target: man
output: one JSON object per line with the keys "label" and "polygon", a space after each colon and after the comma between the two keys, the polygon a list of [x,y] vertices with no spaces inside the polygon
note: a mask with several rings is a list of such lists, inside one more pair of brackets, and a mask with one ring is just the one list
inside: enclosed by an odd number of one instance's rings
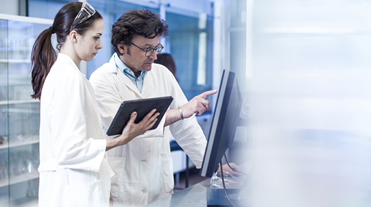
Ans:
{"label": "man", "polygon": [[99,68],[91,75],[90,81],[94,88],[103,123],[104,130],[108,129],[121,103],[126,100],[149,98],[165,96],[170,96],[174,98],[170,107],[157,129],[148,131],[144,134],[135,138],[127,144],[121,147],[108,151],[108,160],[116,175],[112,179],[111,193],[114,206],[141,206],[171,194],[174,186],[173,179],[172,162],[169,144],[169,136],[170,132],[179,144],[189,156],[198,169],[201,166],[206,145],[206,140],[202,130],[193,114],[202,114],[211,107],[206,97],[217,92],[216,90],[208,91],[194,98],[188,102],[175,78],[169,70],[161,65],[153,63],[158,54],[163,48],[159,42],[159,38],[167,35],[167,24],[156,15],[149,11],[141,10],[133,10],[123,14],[112,27],[112,44],[115,52],[110,61]]}

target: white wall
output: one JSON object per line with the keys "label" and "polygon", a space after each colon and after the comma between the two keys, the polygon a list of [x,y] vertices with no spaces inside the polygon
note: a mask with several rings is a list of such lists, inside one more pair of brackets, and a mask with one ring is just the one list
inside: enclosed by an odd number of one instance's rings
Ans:
{"label": "white wall", "polygon": [[0,10],[0,14],[4,14],[17,15],[19,14],[19,7],[18,9],[19,1],[17,0],[0,0],[0,6],[1,4]]}

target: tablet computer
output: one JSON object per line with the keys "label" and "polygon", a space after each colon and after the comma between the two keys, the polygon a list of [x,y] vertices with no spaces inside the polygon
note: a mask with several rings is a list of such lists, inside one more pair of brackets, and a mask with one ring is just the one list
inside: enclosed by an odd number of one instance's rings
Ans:
{"label": "tablet computer", "polygon": [[157,118],[156,122],[150,130],[156,129],[164,115],[171,103],[173,99],[171,96],[166,96],[164,97],[152,98],[124,101],[120,106],[106,134],[109,136],[121,134],[123,130],[130,118],[131,114],[135,111],[137,112],[137,116],[134,123],[139,123],[151,110],[156,109],[156,113],[158,112],[161,114]]}

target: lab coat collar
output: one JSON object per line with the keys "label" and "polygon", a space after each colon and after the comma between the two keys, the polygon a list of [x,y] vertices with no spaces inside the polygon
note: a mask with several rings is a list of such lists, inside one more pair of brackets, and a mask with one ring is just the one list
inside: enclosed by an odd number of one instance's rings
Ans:
{"label": "lab coat collar", "polygon": [[78,67],[77,67],[75,63],[70,56],[67,55],[62,53],[59,53],[57,57],[57,60],[64,62],[72,66],[72,68],[79,72],[82,76],[86,77],[86,75],[80,71]]}
{"label": "lab coat collar", "polygon": [[151,71],[148,71],[144,77],[143,82],[142,90],[142,94],[146,94],[147,91],[151,84],[150,84],[153,80]]}
{"label": "lab coat collar", "polygon": [[117,53],[113,54],[109,62],[110,67],[108,68],[108,72],[112,73],[116,73],[116,75],[119,71],[117,70],[120,70],[116,67],[114,55],[115,56],[116,54]]}
{"label": "lab coat collar", "polygon": [[[115,62],[115,58],[114,56],[118,54],[115,54],[117,53],[113,54],[109,62],[109,67],[108,71],[113,75],[117,76],[121,83],[122,82],[129,88],[136,93],[139,97],[143,98],[142,94],[141,94],[136,86],[124,73],[119,71],[119,67],[118,69]],[[146,77],[148,74],[145,77],[144,81],[143,79],[143,85],[142,92],[146,91],[144,89]],[[125,97],[125,94],[121,94],[121,90],[119,94],[123,97]]]}
{"label": "lab coat collar", "polygon": [[[142,88],[143,84],[143,80],[146,73],[146,71],[141,71],[140,75],[137,78],[136,76],[132,70],[121,60],[117,54],[113,55],[113,56],[116,66],[120,72],[124,73],[135,85],[136,80],[137,81],[142,81],[140,88]],[[137,88],[139,87],[138,85]]]}

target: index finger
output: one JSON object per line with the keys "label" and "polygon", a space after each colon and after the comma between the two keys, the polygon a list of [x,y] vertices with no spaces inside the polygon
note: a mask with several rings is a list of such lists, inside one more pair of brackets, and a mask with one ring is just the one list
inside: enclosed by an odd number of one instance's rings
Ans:
{"label": "index finger", "polygon": [[199,95],[200,97],[205,98],[209,96],[210,95],[217,93],[217,90],[210,90],[208,91],[207,91]]}
{"label": "index finger", "polygon": [[[145,124],[152,116],[156,111],[156,109],[151,110],[142,120],[142,122],[143,120]],[[158,116],[157,114],[156,118]]]}

